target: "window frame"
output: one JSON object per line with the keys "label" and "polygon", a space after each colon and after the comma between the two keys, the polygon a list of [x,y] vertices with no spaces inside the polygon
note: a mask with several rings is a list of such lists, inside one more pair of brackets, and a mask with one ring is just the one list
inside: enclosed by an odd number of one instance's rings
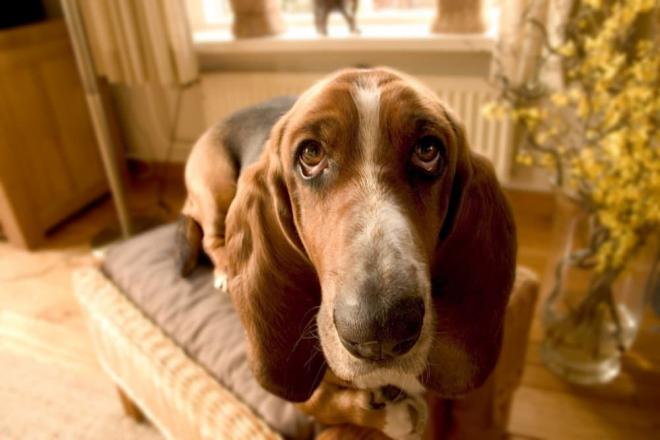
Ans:
{"label": "window frame", "polygon": [[[236,55],[267,53],[290,53],[316,51],[326,51],[335,53],[368,51],[381,52],[409,51],[422,53],[435,52],[484,52],[491,53],[495,50],[499,33],[499,20],[500,8],[492,4],[495,0],[491,0],[491,5],[487,11],[487,29],[484,33],[474,34],[435,34],[430,30],[435,14],[434,9],[419,9],[408,11],[395,11],[389,10],[372,13],[361,13],[357,23],[363,32],[357,35],[349,34],[347,26],[340,14],[332,14],[328,23],[328,37],[321,36],[316,33],[312,14],[295,13],[283,14],[287,29],[285,33],[271,37],[242,39],[235,39],[231,33],[231,17],[217,22],[208,22],[205,18],[203,0],[185,0],[187,4],[195,48],[201,56],[221,52],[225,55],[238,54]],[[389,32],[374,36],[372,30],[387,27]],[[401,32],[390,32],[390,29],[397,29]]]}

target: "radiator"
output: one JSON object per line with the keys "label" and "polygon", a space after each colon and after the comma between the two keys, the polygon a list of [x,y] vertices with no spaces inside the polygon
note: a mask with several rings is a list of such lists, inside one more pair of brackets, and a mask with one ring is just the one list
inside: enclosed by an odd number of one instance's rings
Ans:
{"label": "radiator", "polygon": [[[499,179],[504,183],[509,177],[512,158],[512,145],[510,124],[505,121],[495,121],[484,118],[481,113],[481,106],[495,97],[495,90],[485,80],[474,78],[461,78],[437,76],[420,76],[419,79],[426,84],[459,115],[465,125],[468,140],[472,150],[490,159],[494,166]],[[275,96],[299,94],[319,79],[323,75],[307,73],[265,73],[259,72],[241,73],[212,73],[203,75],[202,84],[206,122],[208,126],[237,110]]]}

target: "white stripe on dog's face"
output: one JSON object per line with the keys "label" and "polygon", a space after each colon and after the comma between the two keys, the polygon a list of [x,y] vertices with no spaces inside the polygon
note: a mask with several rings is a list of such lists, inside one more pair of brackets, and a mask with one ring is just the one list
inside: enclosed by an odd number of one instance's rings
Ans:
{"label": "white stripe on dog's face", "polygon": [[380,139],[380,91],[377,84],[374,79],[370,77],[363,78],[352,90],[351,95],[358,111],[359,117],[359,132],[361,148],[367,159],[366,163],[373,163],[373,159]]}
{"label": "white stripe on dog's face", "polygon": [[422,334],[415,347],[386,367],[376,367],[352,355],[341,343],[332,316],[334,299],[339,295],[359,291],[374,271],[383,275],[383,281],[407,276],[415,290],[409,293],[422,295],[427,312],[431,310],[430,285],[428,278],[428,268],[416,245],[411,223],[388,188],[383,175],[382,159],[385,131],[380,122],[381,114],[381,92],[374,78],[365,75],[354,84],[351,93],[359,118],[357,130],[357,148],[360,153],[355,205],[350,215],[356,233],[347,239],[346,253],[333,277],[324,284],[324,289],[331,291],[321,297],[323,303],[317,318],[321,345],[330,367],[338,377],[353,382],[357,387],[374,388],[388,384],[397,386],[410,394],[419,393],[422,388],[417,378],[424,370],[431,341],[432,313],[428,312],[424,315]]}
{"label": "white stripe on dog's face", "polygon": [[[380,124],[380,103],[381,95],[376,81],[371,77],[364,77],[355,85],[351,94],[359,114],[359,136],[360,150],[363,156],[359,184],[364,200],[360,207],[359,220],[362,232],[354,237],[354,246],[361,255],[358,261],[365,261],[373,256],[368,254],[376,246],[402,251],[406,242],[411,243],[411,233],[409,224],[399,208],[391,199],[384,187],[379,181],[379,171],[377,163],[377,154],[382,135]],[[395,264],[385,251],[380,263],[389,266]],[[384,237],[380,244],[376,244],[379,237]],[[390,270],[394,268],[388,267],[383,269]]]}
{"label": "white stripe on dog's face", "polygon": [[411,238],[410,224],[379,182],[379,171],[377,163],[377,153],[381,139],[380,114],[380,91],[376,82],[372,77],[366,77],[356,84],[351,94],[359,114],[359,136],[360,150],[363,154],[363,164],[360,171],[360,187],[366,199],[363,208],[362,219],[363,233],[356,237],[357,242],[364,241],[364,245],[373,246],[374,240],[381,235],[397,239],[397,243],[386,243],[401,248],[403,243],[410,242]]}

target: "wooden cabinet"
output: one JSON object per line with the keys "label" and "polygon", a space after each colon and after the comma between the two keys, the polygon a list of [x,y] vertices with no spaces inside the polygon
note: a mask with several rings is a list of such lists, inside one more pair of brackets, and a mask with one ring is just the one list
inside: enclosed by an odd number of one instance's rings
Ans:
{"label": "wooden cabinet", "polygon": [[46,231],[108,190],[83,90],[64,22],[56,20],[38,24],[0,31],[0,224],[11,242],[24,247],[36,247]]}

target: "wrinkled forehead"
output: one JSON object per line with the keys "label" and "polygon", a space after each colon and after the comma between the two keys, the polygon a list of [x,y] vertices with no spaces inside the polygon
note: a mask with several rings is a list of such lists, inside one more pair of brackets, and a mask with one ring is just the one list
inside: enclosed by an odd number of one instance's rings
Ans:
{"label": "wrinkled forehead", "polygon": [[353,131],[361,126],[397,125],[420,120],[434,121],[440,124],[448,122],[442,105],[433,92],[415,80],[400,73],[384,69],[343,71],[322,80],[306,91],[298,100],[290,112],[287,130],[293,137],[301,131],[313,135],[322,135],[324,130],[332,129],[347,132]]}

